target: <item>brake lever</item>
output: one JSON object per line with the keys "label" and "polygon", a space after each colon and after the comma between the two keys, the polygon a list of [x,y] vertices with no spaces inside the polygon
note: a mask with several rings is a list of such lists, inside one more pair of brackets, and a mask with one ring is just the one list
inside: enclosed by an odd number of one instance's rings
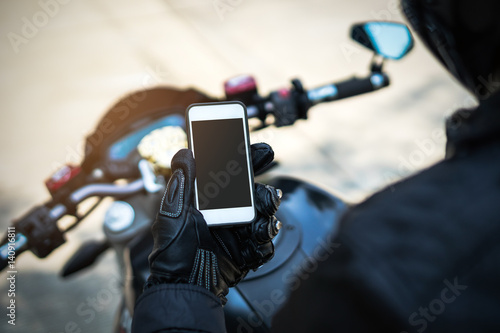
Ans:
{"label": "brake lever", "polygon": [[156,193],[163,189],[163,185],[157,182],[157,178],[154,172],[153,167],[148,161],[143,159],[139,161],[138,166],[144,184],[144,189],[149,193]]}

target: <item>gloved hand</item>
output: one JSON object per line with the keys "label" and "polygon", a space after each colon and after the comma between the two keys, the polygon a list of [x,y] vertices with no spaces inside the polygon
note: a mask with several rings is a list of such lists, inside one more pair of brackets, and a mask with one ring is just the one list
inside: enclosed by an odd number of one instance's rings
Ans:
{"label": "gloved hand", "polygon": [[[154,239],[154,247],[149,259],[151,275],[147,284],[168,283],[188,283],[202,286],[211,291],[225,304],[228,288],[236,285],[251,269],[255,270],[274,256],[274,249],[272,240],[277,234],[281,225],[274,216],[280,204],[281,192],[268,185],[255,184],[255,201],[257,213],[256,219],[250,224],[225,228],[208,227],[202,215],[194,206],[194,196],[195,162],[190,150],[184,149],[176,154],[172,160],[172,174],[161,202],[160,210],[152,227]],[[274,153],[269,145],[261,143],[251,146],[253,168],[256,173],[268,165],[274,159]]]}

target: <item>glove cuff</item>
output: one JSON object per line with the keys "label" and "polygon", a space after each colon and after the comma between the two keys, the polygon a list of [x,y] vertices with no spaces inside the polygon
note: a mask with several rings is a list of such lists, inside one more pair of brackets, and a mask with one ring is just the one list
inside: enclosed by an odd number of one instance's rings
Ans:
{"label": "glove cuff", "polygon": [[147,281],[144,287],[144,290],[156,285],[163,284],[188,284],[200,286],[216,295],[216,296],[220,298],[222,305],[226,304],[227,300],[225,296],[228,292],[228,287],[226,282],[222,278],[219,272],[219,267],[217,257],[213,251],[198,248],[195,257],[192,269],[189,278],[179,276],[167,275],[160,273],[152,272]]}

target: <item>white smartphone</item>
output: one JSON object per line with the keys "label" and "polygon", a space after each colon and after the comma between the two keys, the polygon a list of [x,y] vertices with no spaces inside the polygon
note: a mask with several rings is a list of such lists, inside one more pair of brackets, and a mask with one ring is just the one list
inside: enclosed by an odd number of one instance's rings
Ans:
{"label": "white smartphone", "polygon": [[191,104],[188,108],[186,114],[189,147],[193,152],[196,164],[195,195],[195,206],[203,215],[208,225],[213,226],[220,226],[251,222],[255,217],[254,192],[253,172],[251,160],[247,114],[244,104],[237,102],[220,102],[216,103]]}

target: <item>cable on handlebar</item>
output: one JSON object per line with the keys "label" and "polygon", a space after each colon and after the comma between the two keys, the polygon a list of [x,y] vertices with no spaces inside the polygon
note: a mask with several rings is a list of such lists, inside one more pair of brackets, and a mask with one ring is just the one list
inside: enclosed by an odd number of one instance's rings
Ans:
{"label": "cable on handlebar", "polygon": [[97,202],[88,209],[84,214],[80,216],[76,216],[77,220],[63,231],[64,233],[69,231],[76,227],[82,221],[92,213],[102,201],[103,199],[104,198],[100,197]]}

